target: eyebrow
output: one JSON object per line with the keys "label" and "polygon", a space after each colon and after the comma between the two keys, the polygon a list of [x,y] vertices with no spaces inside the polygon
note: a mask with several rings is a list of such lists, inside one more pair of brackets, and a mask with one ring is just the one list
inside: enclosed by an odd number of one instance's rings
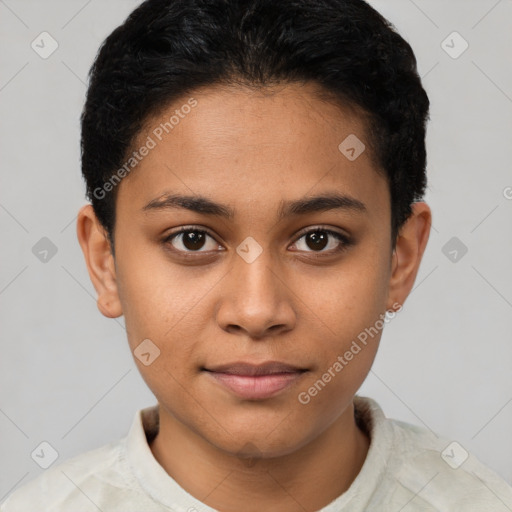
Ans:
{"label": "eyebrow", "polygon": [[[316,196],[302,198],[297,200],[287,201],[281,201],[278,211],[278,218],[279,220],[285,217],[337,209],[346,210],[357,212],[368,212],[365,204],[359,200],[351,196],[337,193],[328,193]],[[164,195],[152,200],[142,208],[144,212],[171,209],[184,209],[205,215],[215,216],[227,219],[233,219],[235,216],[235,211],[229,206],[215,202],[204,196],[196,195],[164,194]]]}

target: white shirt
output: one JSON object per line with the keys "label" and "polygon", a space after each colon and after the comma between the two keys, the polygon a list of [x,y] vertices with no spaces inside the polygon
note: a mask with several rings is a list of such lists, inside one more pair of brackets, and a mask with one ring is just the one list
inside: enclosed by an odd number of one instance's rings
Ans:
{"label": "white shirt", "polygon": [[[347,491],[323,508],[319,512],[512,512],[512,488],[494,472],[485,466],[471,454],[464,460],[466,453],[462,447],[442,438],[437,437],[427,429],[385,417],[381,408],[372,398],[354,396],[355,410],[371,440],[367,457],[359,473]],[[118,441],[79,455],[50,468],[30,482],[13,492],[0,507],[1,512],[140,512],[217,512],[188,493],[167,473],[154,457],[148,443],[158,432],[158,410],[156,405],[138,411],[127,436]]]}

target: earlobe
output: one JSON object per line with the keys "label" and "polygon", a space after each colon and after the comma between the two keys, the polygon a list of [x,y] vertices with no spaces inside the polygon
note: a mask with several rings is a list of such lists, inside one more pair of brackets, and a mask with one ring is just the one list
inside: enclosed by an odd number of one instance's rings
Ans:
{"label": "earlobe", "polygon": [[387,309],[395,311],[402,306],[410,292],[414,284],[425,249],[429,238],[431,223],[431,211],[428,205],[424,202],[416,202],[411,205],[412,211],[411,215],[401,228],[397,238],[396,245],[392,258],[391,278],[390,279]]}
{"label": "earlobe", "polygon": [[98,295],[97,302],[98,308],[103,315],[110,318],[115,318],[122,315],[122,309],[119,297],[116,276],[114,260],[106,233],[97,218],[91,205],[87,204],[80,209],[77,219],[77,237],[83,252],[90,278]]}

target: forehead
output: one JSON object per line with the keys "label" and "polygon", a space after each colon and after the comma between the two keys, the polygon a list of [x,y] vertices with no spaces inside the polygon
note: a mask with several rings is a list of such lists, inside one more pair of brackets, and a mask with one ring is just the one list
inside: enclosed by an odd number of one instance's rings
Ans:
{"label": "forehead", "polygon": [[240,87],[217,86],[199,89],[177,101],[149,120],[139,134],[134,150],[145,145],[153,146],[119,186],[119,202],[141,209],[150,201],[164,194],[177,192],[210,197],[227,204],[241,203],[237,207],[267,208],[271,202],[280,202],[327,190],[336,190],[360,199],[372,197],[377,207],[386,209],[387,183],[375,167],[366,134],[365,120],[353,110],[319,98],[316,85],[289,84],[257,90]]}

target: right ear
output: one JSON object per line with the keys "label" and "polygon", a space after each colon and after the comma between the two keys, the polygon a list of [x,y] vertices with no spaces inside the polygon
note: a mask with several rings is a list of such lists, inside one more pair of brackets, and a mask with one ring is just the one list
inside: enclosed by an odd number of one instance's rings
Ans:
{"label": "right ear", "polygon": [[116,276],[114,259],[106,231],[97,218],[90,203],[80,208],[77,219],[77,237],[84,255],[89,275],[98,296],[97,301],[98,308],[103,315],[110,318],[115,318],[122,315],[122,309],[119,297]]}

